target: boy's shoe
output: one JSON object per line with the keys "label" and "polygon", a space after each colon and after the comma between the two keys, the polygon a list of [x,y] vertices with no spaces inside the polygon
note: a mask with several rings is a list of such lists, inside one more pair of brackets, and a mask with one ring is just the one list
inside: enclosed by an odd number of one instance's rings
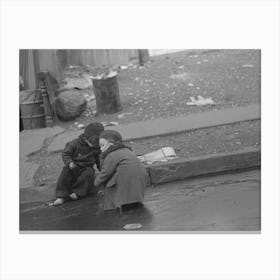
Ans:
{"label": "boy's shoe", "polygon": [[58,198],[53,202],[53,206],[58,206],[64,203],[64,199],[62,198]]}
{"label": "boy's shoe", "polygon": [[69,195],[72,200],[78,200],[78,198],[77,194],[73,192],[74,193],[72,193]]}

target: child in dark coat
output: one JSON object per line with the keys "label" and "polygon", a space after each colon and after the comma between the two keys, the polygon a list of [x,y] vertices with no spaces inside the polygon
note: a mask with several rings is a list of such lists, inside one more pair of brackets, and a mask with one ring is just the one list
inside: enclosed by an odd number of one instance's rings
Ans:
{"label": "child in dark coat", "polygon": [[103,160],[101,171],[95,178],[95,186],[105,186],[104,192],[104,210],[117,209],[121,210],[121,206],[136,203],[143,203],[145,189],[147,182],[147,174],[144,167],[136,156],[129,147],[125,146],[122,142],[122,136],[117,131],[107,130],[100,134],[100,147],[102,152],[101,157]]}
{"label": "child in dark coat", "polygon": [[77,138],[67,143],[62,153],[62,157],[64,164],[62,171],[58,179],[56,187],[56,199],[53,204],[55,206],[63,204],[66,198],[70,197],[72,200],[76,200],[80,197],[83,197],[87,195],[94,184],[95,174],[94,168],[95,163],[97,167],[100,171],[100,163],[99,156],[101,152],[99,144],[99,135],[104,129],[103,125],[97,122],[93,122],[86,127],[84,133]]}

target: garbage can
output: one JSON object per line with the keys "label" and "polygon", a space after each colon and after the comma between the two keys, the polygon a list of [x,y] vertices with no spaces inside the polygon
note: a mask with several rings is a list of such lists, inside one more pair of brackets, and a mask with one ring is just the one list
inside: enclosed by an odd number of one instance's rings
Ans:
{"label": "garbage can", "polygon": [[42,95],[40,91],[38,90],[23,90],[25,91],[20,91],[20,111],[23,128],[24,129],[29,129],[42,128],[46,126],[45,121],[44,107]]}
{"label": "garbage can", "polygon": [[91,78],[93,85],[93,90],[95,95],[97,111],[97,114],[112,114],[121,111],[121,103],[119,93],[119,88],[117,78],[117,72],[113,71],[112,70],[109,74],[103,77],[91,77]]}

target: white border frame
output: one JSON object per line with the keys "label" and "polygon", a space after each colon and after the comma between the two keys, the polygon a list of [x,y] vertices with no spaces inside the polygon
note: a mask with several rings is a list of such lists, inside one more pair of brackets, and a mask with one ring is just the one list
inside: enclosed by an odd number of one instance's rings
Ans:
{"label": "white border frame", "polygon": [[[68,1],[22,1],[1,1],[1,100],[0,104],[1,140],[1,192],[0,197],[1,231],[0,272],[1,279],[173,279],[279,279],[279,232],[279,166],[279,48],[279,2],[271,0],[249,1],[144,1],[140,2],[118,1]],[[196,234],[164,235],[150,234],[117,235],[43,234],[35,235],[19,234],[18,227],[18,121],[18,52],[20,48],[179,48],[187,49],[206,48],[238,48],[262,49],[262,234],[200,235]]]}

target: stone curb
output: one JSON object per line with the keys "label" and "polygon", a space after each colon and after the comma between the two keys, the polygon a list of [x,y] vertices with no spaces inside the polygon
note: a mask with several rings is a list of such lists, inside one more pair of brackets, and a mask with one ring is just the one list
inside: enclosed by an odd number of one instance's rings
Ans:
{"label": "stone curb", "polygon": [[169,162],[160,163],[156,163],[146,167],[149,175],[150,183],[152,186],[160,184],[179,180],[183,180],[192,177],[209,174],[215,174],[225,172],[241,170],[253,168],[257,168],[261,166],[261,149],[249,149],[230,153],[222,153],[213,155],[209,155],[198,157],[186,159],[185,158],[181,159],[173,160]]}

